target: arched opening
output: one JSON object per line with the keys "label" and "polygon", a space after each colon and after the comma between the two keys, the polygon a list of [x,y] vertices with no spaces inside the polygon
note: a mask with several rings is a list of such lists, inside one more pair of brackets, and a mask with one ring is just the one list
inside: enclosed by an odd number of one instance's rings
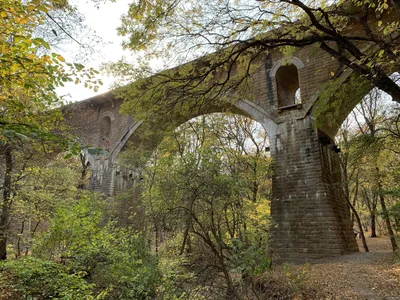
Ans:
{"label": "arched opening", "polygon": [[104,116],[106,117],[103,117],[100,123],[100,134],[99,147],[107,151],[109,151],[111,146],[111,141],[110,137],[111,131],[111,118],[108,116]]}
{"label": "arched opening", "polygon": [[[326,85],[319,95],[312,108],[312,115],[316,122],[317,127],[327,135],[332,140],[334,139],[342,124],[355,108],[373,89],[370,82],[365,78],[357,76],[357,74],[349,74],[343,73],[343,77]],[[398,79],[400,77],[399,73],[395,72],[389,77],[394,78],[394,82],[400,82]]]}
{"label": "arched opening", "polygon": [[[343,188],[350,210],[352,226],[361,250],[375,252],[380,248],[389,251],[398,247],[395,236],[400,232],[400,197],[394,191],[398,191],[398,171],[400,167],[400,157],[398,149],[400,149],[400,105],[396,102],[391,101],[389,96],[376,87],[368,92],[350,112],[343,110],[345,119],[338,130],[335,137],[335,143],[330,145],[331,150],[339,149],[340,153],[339,158],[341,166]],[[375,237],[380,237],[378,244]]]}
{"label": "arched opening", "polygon": [[[256,269],[268,268],[268,229],[270,214],[271,184],[269,141],[263,126],[247,117],[233,114],[214,113],[199,116],[183,123],[174,130],[165,134],[163,139],[155,148],[142,171],[139,182],[141,195],[139,200],[132,199],[132,204],[125,204],[121,207],[127,213],[126,207],[141,207],[142,211],[135,210],[135,219],[145,226],[149,246],[161,257],[168,251],[169,255],[179,258],[184,256],[190,265],[196,265],[195,271],[207,269],[207,273],[196,273],[205,281],[210,282],[219,281],[218,288],[230,289],[229,284],[238,271],[232,271],[232,266],[241,270],[244,276]],[[132,166],[136,166],[137,159],[134,147],[127,145],[126,150],[119,155],[120,165],[129,166],[132,158]],[[245,259],[240,261],[239,256],[251,249],[258,249],[257,256],[249,262]],[[221,270],[225,271],[221,281]],[[119,172],[118,177],[124,176]]]}
{"label": "arched opening", "polygon": [[299,81],[298,71],[297,67],[293,64],[284,65],[279,67],[276,73],[276,84],[278,100],[278,108],[285,107],[301,103],[301,99]]}

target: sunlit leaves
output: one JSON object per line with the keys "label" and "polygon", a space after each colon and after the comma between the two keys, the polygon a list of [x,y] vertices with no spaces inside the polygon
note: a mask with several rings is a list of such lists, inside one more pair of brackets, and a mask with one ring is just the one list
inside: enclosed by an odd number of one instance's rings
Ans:
{"label": "sunlit leaves", "polygon": [[[50,44],[45,39],[35,36],[35,30],[45,22],[46,13],[61,7],[59,1],[36,0],[26,1],[5,0],[0,3],[0,48],[0,102],[1,110],[0,115],[1,127],[8,130],[10,126],[21,134],[30,130],[36,133],[41,130],[48,133],[51,127],[43,126],[43,114],[52,115],[48,113],[43,112],[59,105],[54,89],[78,78],[90,88],[98,89],[95,70],[86,68],[78,64],[68,64],[62,55],[51,52]],[[51,123],[55,124],[55,118]],[[7,138],[3,134],[1,138]]]}

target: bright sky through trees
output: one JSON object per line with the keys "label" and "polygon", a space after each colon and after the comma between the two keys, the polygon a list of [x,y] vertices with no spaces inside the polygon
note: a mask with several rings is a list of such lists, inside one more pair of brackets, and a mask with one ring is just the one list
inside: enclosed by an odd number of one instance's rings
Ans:
{"label": "bright sky through trees", "polygon": [[[128,54],[122,50],[121,44],[122,38],[117,35],[116,29],[120,24],[120,18],[122,14],[126,12],[130,0],[121,0],[116,3],[109,2],[101,4],[99,8],[94,7],[93,3],[89,3],[81,0],[74,0],[73,2],[84,16],[86,20],[86,24],[92,28],[104,41],[97,50],[96,54],[89,58],[88,62],[82,62],[86,65],[99,69],[101,64],[111,61],[116,61],[124,55],[128,56]],[[71,101],[76,101],[83,100],[108,91],[113,81],[114,80],[103,74],[99,74],[104,83],[96,93],[91,89],[84,88],[83,84],[76,85],[73,83],[66,84],[65,87],[57,89],[59,96],[68,95],[66,100]],[[68,61],[72,61],[82,48],[78,44],[71,40],[70,44],[62,48],[62,54]]]}

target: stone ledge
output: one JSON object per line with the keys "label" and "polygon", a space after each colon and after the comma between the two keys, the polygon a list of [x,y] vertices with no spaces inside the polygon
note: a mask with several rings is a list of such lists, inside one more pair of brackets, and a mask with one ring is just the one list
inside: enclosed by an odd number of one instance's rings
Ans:
{"label": "stone ledge", "polygon": [[300,103],[296,104],[293,104],[285,106],[279,107],[278,107],[277,111],[279,112],[277,113],[281,113],[283,110],[296,109],[294,108],[299,109],[303,108],[302,107],[302,104]]}

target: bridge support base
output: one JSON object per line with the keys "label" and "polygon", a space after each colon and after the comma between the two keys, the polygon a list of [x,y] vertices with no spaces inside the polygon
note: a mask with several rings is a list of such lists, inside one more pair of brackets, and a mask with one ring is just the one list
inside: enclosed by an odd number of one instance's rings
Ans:
{"label": "bridge support base", "polygon": [[292,120],[279,124],[271,148],[274,159],[271,214],[273,223],[271,229],[271,247],[274,253],[275,261],[282,262],[301,263],[321,258],[332,257],[359,250],[353,233],[348,206],[343,191],[341,183],[341,176],[338,153],[331,140],[312,126],[312,121],[310,117],[299,120]]}

